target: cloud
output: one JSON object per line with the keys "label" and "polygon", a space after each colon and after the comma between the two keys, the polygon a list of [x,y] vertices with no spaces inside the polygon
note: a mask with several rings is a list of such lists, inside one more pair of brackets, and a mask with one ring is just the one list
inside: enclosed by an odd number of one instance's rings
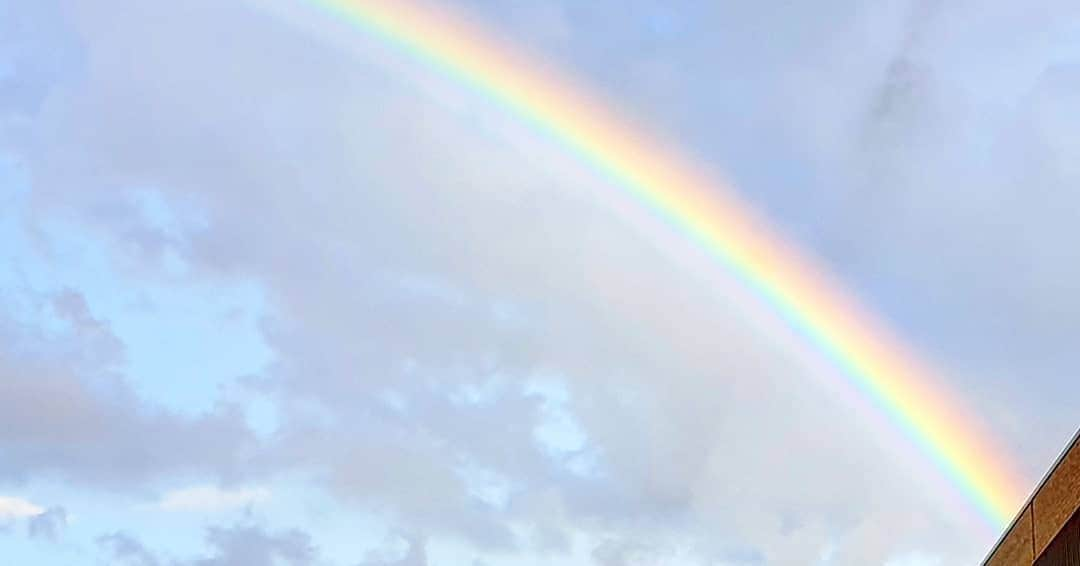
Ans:
{"label": "cloud", "polygon": [[[281,424],[266,446],[254,443],[237,407],[225,405],[206,415],[178,416],[139,398],[123,367],[124,350],[75,290],[48,297],[41,309],[66,321],[68,335],[58,342],[34,338],[0,357],[0,446],[6,450],[0,476],[21,480],[43,474],[121,490],[177,475],[234,479],[300,470],[351,510],[376,514],[395,527],[466,542],[479,552],[529,553],[532,533],[569,533],[596,548],[596,560],[623,564],[675,546],[731,561],[800,564],[829,550],[836,564],[883,563],[916,547],[957,564],[985,549],[942,500],[936,475],[889,426],[870,426],[832,395],[836,374],[807,363],[793,336],[716,266],[644,212],[612,214],[612,188],[588,169],[483,100],[350,34],[333,50],[286,24],[240,5],[197,0],[183,3],[109,3],[65,13],[81,42],[68,81],[41,79],[33,92],[22,92],[2,136],[32,180],[28,225],[61,221],[109,242],[109,251],[137,274],[155,274],[174,253],[196,278],[253,281],[270,299],[262,330],[274,356],[268,371],[244,382],[275,401]],[[657,76],[694,77],[692,88],[651,88],[634,102],[709,158],[726,163],[747,194],[828,261],[920,343],[964,369],[955,379],[989,415],[1012,414],[1017,437],[1033,412],[996,391],[1027,387],[1023,369],[1052,362],[1071,368],[1077,273],[1070,258],[1075,153],[1063,121],[1075,88],[1057,73],[1032,72],[1034,85],[1012,112],[970,95],[998,82],[1022,84],[1022,77],[966,76],[949,65],[1004,37],[1020,43],[1041,28],[1029,21],[1010,31],[957,32],[964,8],[909,11],[907,3],[885,2],[867,10],[840,0],[809,6],[778,20],[774,3],[725,4],[683,17],[692,48],[638,46],[634,37],[596,38],[597,13],[613,35],[636,11],[564,5],[550,41],[567,42],[607,90],[632,98]],[[209,532],[210,554],[193,564],[261,563],[276,557],[302,564],[314,555],[309,536],[236,527]],[[538,381],[555,382],[565,394],[562,410],[580,433],[567,451],[549,451],[535,439],[552,418]],[[163,497],[174,508],[242,506],[259,497],[216,487],[196,487]],[[151,191],[170,209],[196,210],[165,238],[131,204],[135,191]],[[101,543],[119,559],[146,566],[158,561],[132,539],[113,534]],[[1016,20],[999,7],[964,29]],[[405,559],[422,565],[427,546],[411,544]],[[645,72],[627,62],[645,51],[651,58]],[[1062,393],[1076,382],[1046,382]],[[11,322],[5,337],[27,332]]]}
{"label": "cloud", "polygon": [[7,521],[37,516],[46,512],[45,509],[22,498],[9,496],[0,496],[0,520]]}
{"label": "cloud", "polygon": [[[144,7],[123,11],[130,24],[118,27],[106,8],[77,15],[88,52],[85,79],[58,93],[72,104],[47,118],[23,157],[36,178],[32,196],[39,214],[71,214],[116,242],[117,253],[139,248],[140,235],[101,210],[123,210],[132,186],[152,186],[169,206],[197,202],[205,222],[184,227],[171,244],[202,277],[248,277],[266,288],[274,302],[264,328],[276,361],[260,384],[275,395],[284,418],[273,446],[250,462],[236,457],[247,444],[228,413],[195,423],[164,417],[172,443],[136,444],[146,458],[101,457],[122,463],[110,474],[132,476],[143,462],[155,464],[144,476],[180,469],[310,470],[324,488],[354,508],[384,513],[398,526],[463,539],[484,550],[519,551],[526,544],[515,532],[546,526],[585,534],[615,530],[662,547],[670,539],[702,536],[769,548],[773,556],[793,556],[844,532],[843,522],[867,520],[867,510],[854,503],[875,493],[867,477],[904,482],[883,463],[890,452],[868,433],[850,432],[830,399],[805,381],[808,369],[747,328],[749,298],[681,242],[651,240],[653,219],[611,215],[605,182],[483,102],[424,75],[433,90],[420,96],[364,44],[356,48],[376,64],[350,61],[271,21],[255,26],[228,23],[260,17],[197,1],[182,8]],[[538,378],[552,378],[568,391],[567,410],[583,429],[582,453],[596,462],[586,475],[536,445],[535,434],[546,418],[529,385]],[[473,488],[474,473],[498,479],[506,494],[503,504],[485,500]],[[147,426],[138,412],[104,411],[119,432]],[[120,445],[155,436],[79,428]],[[808,522],[806,539],[792,539],[777,514]],[[922,500],[914,488],[881,504],[915,508]],[[791,460],[800,461],[800,486],[788,485]],[[268,44],[281,53],[280,66],[266,67]],[[453,106],[453,114],[437,110],[426,96]],[[887,527],[897,532],[914,528],[902,518]],[[229,36],[231,49],[204,49]],[[728,509],[759,509],[735,518]],[[196,435],[219,445],[194,445]],[[887,551],[871,548],[868,561]]]}
{"label": "cloud", "polygon": [[361,562],[358,566],[429,566],[428,557],[427,553],[426,542],[422,537],[416,536],[410,536],[405,539],[406,544],[406,548],[403,554],[397,558],[387,558],[383,552],[371,552],[365,560]]}
{"label": "cloud", "polygon": [[[0,443],[6,451],[0,466],[0,478],[22,481],[30,477],[59,477],[76,483],[121,489],[163,475],[186,472],[235,473],[240,459],[253,450],[254,440],[241,414],[235,407],[222,406],[207,414],[193,417],[179,416],[144,402],[133,392],[128,382],[110,369],[115,360],[107,350],[94,349],[95,341],[86,339],[86,329],[78,325],[72,334],[50,337],[31,331],[13,321],[0,318],[0,335],[11,337],[0,348]],[[114,339],[100,323],[95,323],[93,332]],[[41,318],[49,316],[41,309]]]}
{"label": "cloud", "polygon": [[[236,525],[231,527],[211,527],[206,530],[204,539],[210,552],[202,556],[170,561],[166,563],[175,566],[307,566],[317,563],[318,553],[307,534],[296,529],[278,532],[268,532],[257,526]],[[157,566],[166,562],[148,549],[137,539],[122,531],[97,538],[98,547],[112,559],[126,566]]]}
{"label": "cloud", "polygon": [[268,501],[271,496],[270,490],[262,487],[243,487],[232,489],[225,489],[215,486],[197,486],[171,491],[163,495],[157,506],[166,511],[185,511],[218,512],[240,508],[249,508],[254,505]]}
{"label": "cloud", "polygon": [[593,548],[592,556],[597,566],[627,566],[633,564],[654,564],[659,562],[655,559],[656,549],[628,541],[618,541],[608,540]]}
{"label": "cloud", "polygon": [[47,510],[30,518],[27,524],[27,530],[29,538],[42,538],[52,541],[56,541],[60,536],[64,528],[66,528],[68,521],[68,515],[66,510],[62,507],[52,507]]}
{"label": "cloud", "polygon": [[215,550],[213,555],[191,562],[192,566],[231,566],[237,564],[248,566],[272,566],[279,564],[290,566],[305,566],[316,562],[317,552],[306,533],[298,530],[292,530],[275,533],[267,533],[258,528],[237,526],[229,528],[212,528],[207,531],[207,542]]}
{"label": "cloud", "polygon": [[111,560],[125,566],[158,566],[160,562],[142,543],[128,534],[119,532],[99,537],[95,540],[99,547],[109,554]]}

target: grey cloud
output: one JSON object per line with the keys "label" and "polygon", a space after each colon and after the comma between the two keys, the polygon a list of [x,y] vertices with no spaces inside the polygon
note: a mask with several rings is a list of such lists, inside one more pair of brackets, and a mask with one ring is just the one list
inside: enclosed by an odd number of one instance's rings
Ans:
{"label": "grey cloud", "polygon": [[273,566],[280,563],[289,566],[303,566],[315,563],[317,552],[306,533],[296,530],[291,530],[278,533],[268,533],[259,528],[238,526],[230,528],[209,528],[206,539],[209,545],[215,549],[215,554],[210,557],[192,561],[189,566]]}
{"label": "grey cloud", "polygon": [[651,564],[659,563],[655,557],[655,550],[633,542],[608,540],[593,549],[592,556],[596,566],[623,566]]}
{"label": "grey cloud", "polygon": [[123,345],[105,324],[93,317],[89,310],[84,297],[75,290],[67,289],[52,297],[50,304],[51,310],[57,317],[71,325],[73,334],[72,339],[78,346],[78,351],[84,354],[80,364],[105,369],[114,369],[114,364],[123,360],[125,354]]}
{"label": "grey cloud", "polygon": [[237,408],[224,406],[211,413],[193,418],[171,414],[137,397],[125,380],[114,371],[119,363],[119,342],[105,323],[91,317],[82,296],[69,289],[43,303],[37,317],[44,317],[50,308],[72,324],[72,331],[52,338],[10,320],[0,319],[0,336],[7,338],[0,350],[0,444],[6,456],[0,464],[0,479],[24,481],[32,477],[56,477],[73,482],[122,489],[174,473],[215,473],[226,477],[238,472],[240,463],[254,451],[254,440]]}
{"label": "grey cloud", "polygon": [[919,48],[926,35],[943,7],[943,0],[916,0],[910,4],[906,27],[902,34],[902,41],[900,47],[901,55],[907,55],[910,50]]}
{"label": "grey cloud", "polygon": [[243,525],[237,525],[230,527],[211,527],[206,530],[205,541],[211,552],[203,557],[166,561],[144,546],[139,540],[121,531],[97,538],[98,546],[114,560],[126,566],[157,566],[164,563],[173,566],[307,566],[317,563],[318,553],[308,534],[298,530],[289,530],[278,532],[269,532],[260,527]]}
{"label": "grey cloud", "polygon": [[404,553],[400,558],[392,559],[385,558],[384,553],[376,552],[369,553],[369,556],[357,566],[428,566],[428,561],[426,543],[423,537],[417,536],[406,536],[405,541],[407,546]]}
{"label": "grey cloud", "polygon": [[61,536],[62,532],[67,526],[68,518],[67,511],[62,507],[51,507],[44,512],[29,519],[27,525],[27,532],[29,537],[34,538],[43,538],[51,541],[55,541]]}
{"label": "grey cloud", "polygon": [[120,488],[164,474],[197,471],[235,473],[235,465],[252,441],[241,415],[228,409],[204,417],[186,418],[151,408],[140,407],[127,390],[118,392],[128,398],[124,401],[104,398],[61,369],[38,363],[22,364],[0,363],[0,403],[2,407],[0,443],[8,454],[0,468],[0,477],[19,480],[38,475],[54,475],[70,480]]}
{"label": "grey cloud", "polygon": [[[1009,443],[1032,456],[1031,461],[1046,461],[1075,424],[1075,416],[1067,413],[1047,414],[1026,383],[1036,373],[1055,396],[1069,393],[1069,367],[1075,362],[1062,338],[1071,334],[1079,303],[1061,287],[1080,279],[1072,248],[1065,244],[1077,220],[1075,200],[1067,187],[1075,183],[1076,174],[1058,166],[1074,144],[1040,131],[1039,122],[1064,124],[1070,114],[1059,105],[1073,96],[1067,88],[1046,88],[1062,65],[1051,63],[1055,56],[1015,47],[1013,64],[978,76],[949,57],[955,51],[980,49],[989,60],[1008,60],[1008,53],[988,54],[988,36],[927,34],[917,58],[898,59],[876,101],[879,112],[870,112],[869,133],[854,154],[858,191],[843,213],[857,221],[859,240],[835,236],[840,255],[893,315],[916,329],[915,341],[935,357],[948,360],[955,379],[985,414],[993,415]],[[1017,14],[1000,5],[981,16],[1004,27],[999,45],[1028,45],[1061,24],[1029,21],[1034,16]],[[956,30],[965,15],[956,9],[941,11],[944,29]],[[1012,86],[997,99],[977,86],[982,83]],[[1065,22],[1078,16],[1063,9]],[[1036,478],[1038,469],[1028,469],[1029,477]]]}
{"label": "grey cloud", "polygon": [[[483,548],[523,549],[511,527],[562,529],[601,537],[613,530],[658,549],[690,538],[712,555],[760,547],[763,563],[795,565],[837,543],[838,564],[880,563],[911,545],[928,545],[952,558],[980,553],[980,542],[927,535],[928,521],[948,533],[961,529],[925,488],[923,467],[894,466],[902,439],[851,427],[855,416],[813,380],[834,383],[786,346],[797,341],[771,319],[755,323],[754,301],[680,242],[653,238],[654,219],[640,215],[612,219],[606,184],[480,100],[347,39],[353,60],[256,11],[206,1],[180,4],[101,5],[74,15],[87,52],[78,81],[45,92],[34,129],[16,150],[33,174],[35,215],[71,215],[114,240],[117,254],[131,253],[152,272],[163,248],[179,252],[201,276],[248,278],[264,286],[272,304],[263,329],[276,361],[256,385],[277,396],[284,419],[271,449],[245,465],[234,460],[247,444],[237,417],[227,410],[195,421],[138,411],[75,389],[66,405],[88,435],[114,437],[123,474],[145,477],[149,461],[173,468],[309,469],[336,495],[361,509],[385,513],[399,525],[465,539]],[[1031,249],[1057,241],[1070,220],[1064,173],[1044,164],[1035,169],[1058,182],[1035,204],[979,168],[995,160],[970,157],[960,149],[1001,124],[968,128],[965,91],[930,53],[945,49],[960,9],[909,13],[899,2],[858,10],[854,1],[800,7],[778,19],[776,3],[725,5],[687,22],[725,26],[686,54],[667,51],[645,71],[612,63],[601,77],[612,91],[637,92],[633,81],[658,76],[701,77],[687,92],[655,92],[631,103],[729,164],[749,195],[798,233],[915,335],[934,333],[935,355],[966,350],[956,337],[969,329],[981,352],[1003,342],[985,329],[1022,327],[1055,337],[1070,318],[1049,313],[1051,303],[1073,307],[1045,286],[1076,278],[1063,264],[1019,278]],[[532,442],[544,417],[527,384],[536,377],[557,380],[569,391],[568,410],[582,427],[595,470],[582,475]],[[59,445],[25,417],[14,423],[30,431],[22,471],[75,467],[105,476],[103,460],[71,455],[75,426],[62,426]],[[139,220],[131,192],[151,186],[170,206],[197,211],[178,233],[164,237]],[[505,506],[478,501],[461,469],[473,466],[507,482]],[[133,429],[156,432],[183,445],[211,436],[220,444],[176,458],[127,435]],[[69,387],[65,376],[29,383],[14,376],[9,397],[33,404]],[[618,56],[622,42],[590,48],[587,37],[560,33],[536,41],[579,42],[586,71]],[[1033,128],[1021,111],[1015,127],[1050,147],[1062,147],[1064,130]],[[224,558],[237,540],[268,542],[262,534],[221,531],[212,542]],[[1067,104],[1032,101],[1049,126]],[[596,555],[611,564],[628,561],[631,551],[615,545]],[[1022,243],[994,224],[1003,217],[1032,234]],[[1000,151],[1010,156],[1030,149],[1028,142],[1004,139]],[[703,109],[689,125],[670,106]],[[587,15],[568,7],[558,18],[561,27]],[[63,299],[56,306],[78,322],[79,304]],[[1020,162],[1013,178],[1027,178],[1032,168]]]}
{"label": "grey cloud", "polygon": [[[743,297],[718,298],[704,280],[678,281],[682,272],[633,232],[610,221],[591,190],[592,178],[497,120],[495,139],[473,139],[469,125],[433,111],[391,86],[369,95],[370,113],[358,101],[362,87],[345,80],[341,94],[327,84],[338,70],[317,65],[300,73],[312,81],[295,92],[277,90],[278,76],[256,72],[232,77],[230,68],[261,68],[244,48],[202,58],[186,45],[215,43],[215,26],[203,38],[123,37],[97,28],[88,14],[91,51],[85,106],[51,135],[83,145],[93,131],[95,154],[42,142],[29,160],[67,164],[46,169],[34,195],[43,206],[94,209],[124,200],[124,179],[149,179],[174,202],[190,191],[206,204],[209,223],[178,244],[191,260],[209,270],[254,276],[270,288],[279,312],[267,329],[279,361],[271,375],[285,398],[313,399],[331,415],[332,429],[309,429],[297,419],[286,421],[278,465],[323,467],[331,489],[367,508],[389,507],[404,523],[457,533],[486,546],[508,546],[507,523],[538,520],[536,508],[525,503],[533,489],[553,491],[563,510],[555,518],[573,524],[582,517],[617,525],[630,516],[651,527],[692,519],[703,493],[710,506],[733,495],[733,489],[705,487],[765,483],[764,473],[723,464],[724,440],[746,428],[757,428],[762,445],[782,441],[789,428],[761,426],[754,421],[772,391],[783,389],[790,360],[772,360],[769,349],[744,333],[731,304]],[[575,480],[537,452],[530,438],[539,416],[520,395],[521,381],[538,370],[559,374],[573,393],[573,407],[607,471],[606,480]],[[474,502],[455,468],[469,460],[508,477],[525,495],[512,494],[509,514]],[[494,373],[512,382],[490,407],[447,402],[457,388],[481,385]],[[61,171],[88,171],[82,159],[104,174],[83,177],[89,188],[71,203]],[[409,406],[399,419],[368,401],[384,389],[404,397]],[[766,404],[770,413],[822,418],[820,409]],[[345,99],[361,108],[349,110],[357,127],[344,132],[325,125],[339,121]],[[499,135],[552,169],[545,175],[505,147]],[[303,124],[271,116],[273,103],[304,115]],[[190,97],[208,84],[243,84],[243,88]],[[94,116],[116,115],[121,107],[130,118],[103,129]],[[767,467],[772,457],[747,444],[740,449]],[[421,155],[423,166],[400,171],[405,155]],[[491,294],[520,314],[507,320]],[[830,466],[807,466],[824,483]],[[278,93],[253,104],[246,92]],[[129,44],[148,46],[132,61]],[[279,73],[292,76],[292,63],[285,62]],[[134,34],[153,25],[124,26]],[[298,199],[300,187],[318,188]],[[165,74],[129,70],[171,69]],[[341,430],[362,431],[342,439]]]}
{"label": "grey cloud", "polygon": [[139,541],[126,533],[118,532],[96,538],[97,544],[108,554],[112,560],[124,566],[158,566],[162,563]]}

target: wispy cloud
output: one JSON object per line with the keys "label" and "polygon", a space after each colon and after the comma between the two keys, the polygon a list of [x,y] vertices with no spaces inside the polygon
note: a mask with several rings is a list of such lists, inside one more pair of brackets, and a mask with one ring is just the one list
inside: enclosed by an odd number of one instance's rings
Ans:
{"label": "wispy cloud", "polygon": [[62,507],[52,507],[47,510],[30,518],[27,527],[27,533],[30,538],[41,538],[52,541],[56,541],[64,529],[68,525],[69,519],[66,509]]}
{"label": "wispy cloud", "polygon": [[37,516],[45,512],[44,508],[29,501],[18,497],[4,496],[0,496],[0,520],[11,520]]}
{"label": "wispy cloud", "polygon": [[224,489],[214,486],[196,486],[167,492],[156,505],[165,511],[184,512],[194,511],[209,512],[221,512],[250,506],[268,501],[271,497],[271,493],[269,489],[261,487],[247,487],[232,489]]}

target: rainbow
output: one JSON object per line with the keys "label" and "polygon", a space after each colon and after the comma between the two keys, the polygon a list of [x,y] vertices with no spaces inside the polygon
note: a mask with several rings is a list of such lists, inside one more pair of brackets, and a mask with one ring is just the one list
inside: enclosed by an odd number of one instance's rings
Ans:
{"label": "rainbow", "polygon": [[530,59],[461,16],[407,0],[308,0],[341,20],[472,89],[555,140],[693,242],[750,289],[841,371],[836,372],[901,430],[995,529],[1005,526],[1023,497],[1006,461],[929,368],[908,351],[847,292],[822,269],[767,227],[767,223],[727,188],[715,182],[678,155],[619,118],[568,79],[535,59]]}

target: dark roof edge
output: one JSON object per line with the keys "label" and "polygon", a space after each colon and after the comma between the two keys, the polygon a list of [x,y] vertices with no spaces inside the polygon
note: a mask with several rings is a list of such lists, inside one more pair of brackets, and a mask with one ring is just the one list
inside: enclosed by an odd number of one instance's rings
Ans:
{"label": "dark roof edge", "polygon": [[984,566],[986,565],[1000,547],[1016,525],[1026,508],[1033,503],[1035,498],[1050,478],[1058,469],[1065,458],[1080,441],[1080,430],[1078,430],[1047,472],[1039,482],[1034,490],[1020,508],[1016,515],[1002,534],[996,543],[981,563]]}

